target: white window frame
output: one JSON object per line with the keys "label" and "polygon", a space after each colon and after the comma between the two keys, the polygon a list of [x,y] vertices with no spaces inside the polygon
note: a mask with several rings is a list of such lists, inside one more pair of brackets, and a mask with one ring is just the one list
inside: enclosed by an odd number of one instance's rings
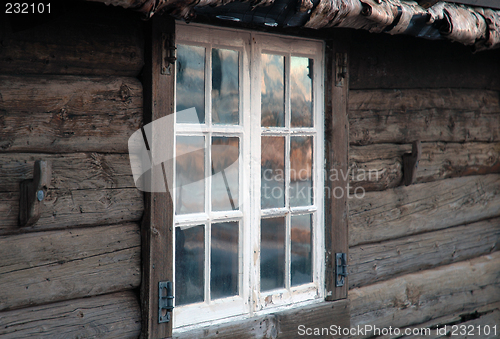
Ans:
{"label": "white window frame", "polygon": [[[281,36],[193,24],[176,23],[176,44],[196,45],[205,47],[205,125],[175,124],[175,135],[205,135],[206,146],[212,135],[239,136],[240,140],[239,202],[244,211],[210,212],[210,197],[211,177],[207,177],[205,184],[205,213],[174,215],[174,227],[186,227],[205,224],[205,281],[206,287],[210,279],[210,235],[206,225],[213,220],[222,221],[239,221],[239,296],[174,307],[173,326],[176,332],[188,331],[204,323],[219,323],[277,311],[313,302],[323,301],[325,296],[324,219],[324,176],[324,77],[324,45],[323,41]],[[286,208],[260,211],[260,188],[261,134],[286,136],[295,135],[313,135],[313,172],[314,206]],[[286,242],[290,247],[289,215],[313,211],[313,283],[290,287],[288,281],[285,289],[260,292],[260,220],[263,215],[279,215],[287,217],[287,233]],[[283,128],[261,128],[260,123],[261,72],[260,57],[261,52],[286,56],[285,70],[289,69],[290,55],[314,58],[313,95],[313,115],[314,127],[289,129],[290,113]],[[240,54],[239,67],[240,107],[239,126],[211,125],[211,47],[238,50]],[[289,71],[286,71],[285,84],[285,110],[289,110]],[[205,171],[211,171],[208,152],[205,161]],[[205,287],[205,299],[209,296],[209,289]],[[286,158],[289,164],[290,154],[286,151]],[[290,259],[288,254],[286,260],[288,268]]]}

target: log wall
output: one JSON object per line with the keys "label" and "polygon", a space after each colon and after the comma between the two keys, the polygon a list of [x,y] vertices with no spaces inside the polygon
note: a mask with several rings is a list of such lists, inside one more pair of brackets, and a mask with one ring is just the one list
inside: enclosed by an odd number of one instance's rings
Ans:
{"label": "log wall", "polygon": [[[405,37],[393,37],[354,33],[351,48],[349,112],[350,134],[349,169],[350,181],[349,220],[349,297],[351,301],[351,325],[408,328],[432,327],[432,339],[450,336],[436,334],[435,328],[455,324],[498,325],[500,297],[500,257],[497,251],[500,243],[500,89],[499,51],[473,54],[464,47],[442,42],[432,42]],[[414,184],[406,187],[402,182],[404,174],[403,154],[411,152],[411,141],[422,141],[422,152]],[[424,336],[388,336],[379,338],[419,338]],[[358,337],[370,337],[375,333],[366,333]]]}
{"label": "log wall", "polygon": [[[143,194],[135,188],[129,164],[127,144],[129,136],[141,126],[143,114],[142,84],[138,78],[143,66],[142,24],[137,16],[124,10],[76,2],[72,4],[62,4],[54,15],[36,23],[17,17],[8,17],[1,23],[0,75],[0,258],[0,338],[138,338],[141,328],[138,289],[141,280],[140,221],[144,210]],[[34,160],[49,160],[52,164],[52,179],[46,196],[42,203],[40,220],[31,227],[19,227],[20,181],[33,178]]]}
{"label": "log wall", "polygon": [[[3,20],[0,36],[0,220],[0,336],[7,338],[43,337],[52,338],[95,337],[118,338],[137,337],[140,332],[140,314],[136,290],[140,282],[140,246],[139,223],[144,209],[143,195],[134,187],[127,156],[127,138],[142,125],[142,86],[139,78],[143,64],[142,27],[136,15],[116,8],[77,3],[67,6],[67,12],[42,23]],[[349,158],[350,186],[349,213],[351,326],[368,324],[384,327],[442,326],[448,324],[492,324],[500,315],[499,269],[500,207],[500,87],[499,50],[473,55],[462,46],[403,37],[354,33],[351,54],[349,108],[350,139]],[[22,228],[18,225],[20,181],[32,178],[34,160],[50,160],[54,171],[47,196],[43,202],[40,219],[34,226]],[[422,141],[422,154],[414,186],[402,187],[404,171],[402,157],[417,139]],[[353,195],[364,191],[362,200]]]}

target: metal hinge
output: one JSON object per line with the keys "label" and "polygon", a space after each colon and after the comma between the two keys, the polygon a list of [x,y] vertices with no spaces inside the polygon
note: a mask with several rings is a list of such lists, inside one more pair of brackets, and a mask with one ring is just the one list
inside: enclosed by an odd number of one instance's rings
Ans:
{"label": "metal hinge", "polygon": [[162,55],[161,74],[166,75],[172,75],[172,65],[174,65],[176,60],[176,55],[175,51],[176,51],[174,34],[162,34]]}
{"label": "metal hinge", "polygon": [[169,322],[171,318],[171,313],[174,307],[173,302],[174,297],[173,294],[173,285],[171,281],[166,281],[164,282],[159,282],[159,299],[158,303],[159,307],[159,318],[158,322],[161,323]]}
{"label": "metal hinge", "polygon": [[344,86],[345,80],[347,76],[347,68],[348,60],[347,53],[336,53],[336,68],[335,73],[336,71],[336,76],[335,82],[336,86],[340,87]]}
{"label": "metal hinge", "polygon": [[348,275],[347,268],[348,267],[347,262],[346,254],[344,253],[336,253],[336,272],[335,270],[336,278],[336,286],[339,287],[344,286],[345,282],[345,277]]}

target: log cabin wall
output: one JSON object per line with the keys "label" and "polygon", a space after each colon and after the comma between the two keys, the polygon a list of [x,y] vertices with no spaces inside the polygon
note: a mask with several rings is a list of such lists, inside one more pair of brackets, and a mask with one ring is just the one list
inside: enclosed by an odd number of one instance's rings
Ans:
{"label": "log cabin wall", "polygon": [[[117,338],[138,337],[140,330],[140,315],[137,288],[140,283],[140,248],[139,223],[143,213],[143,195],[135,189],[128,162],[127,139],[142,123],[142,87],[138,77],[143,66],[142,26],[136,15],[125,10],[76,2],[67,6],[67,13],[44,23],[8,19],[1,21],[0,44],[0,289],[0,337],[9,339],[36,336],[42,332],[48,337],[98,337]],[[419,39],[353,32],[350,71],[350,147],[351,191],[361,186],[366,193],[363,199],[350,199],[350,270],[349,283],[353,326],[367,324],[383,327],[428,326],[453,323],[490,324],[499,322],[500,285],[498,245],[500,237],[500,103],[500,51],[481,52],[473,56],[466,47],[444,42],[430,42]],[[53,174],[47,197],[43,201],[40,219],[34,226],[23,228],[18,225],[20,181],[32,178],[34,160],[52,161]],[[421,140],[423,152],[414,186],[402,187],[402,155],[410,151],[413,140]],[[367,177],[369,169],[377,171],[377,179]]]}
{"label": "log cabin wall", "polygon": [[[349,273],[352,326],[368,324],[379,327],[428,327],[448,324],[493,325],[500,323],[500,255],[498,251],[500,236],[500,50],[472,54],[467,47],[447,42],[355,32],[352,39],[349,100],[351,193],[366,191],[363,199],[352,198],[349,202]],[[408,186],[403,185],[403,154],[411,151],[411,141],[422,140],[422,153],[415,184]],[[372,178],[367,175],[371,169]]]}
{"label": "log cabin wall", "polygon": [[[141,22],[135,13],[121,9],[75,2],[51,4],[56,14],[39,23],[21,15],[2,18],[0,38],[0,317],[0,338],[46,337],[51,338],[137,338],[140,332],[140,315],[138,293],[140,281],[140,222],[143,212],[143,194],[135,188],[128,159],[127,140],[142,124],[142,84],[137,78],[143,66],[143,52]],[[20,181],[33,178],[34,160],[51,160],[53,174],[46,198],[42,202],[40,220],[32,227],[19,227]]]}

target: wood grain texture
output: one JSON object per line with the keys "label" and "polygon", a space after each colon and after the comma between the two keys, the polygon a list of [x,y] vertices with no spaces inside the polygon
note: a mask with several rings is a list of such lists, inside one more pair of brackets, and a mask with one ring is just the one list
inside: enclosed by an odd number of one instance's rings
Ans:
{"label": "wood grain texture", "polygon": [[[168,191],[168,182],[173,182],[173,168],[169,166],[152,166],[152,178],[160,172],[166,187],[166,193],[156,192],[145,194],[145,209],[141,227],[142,261],[142,275],[141,292],[142,338],[166,338],[172,336],[173,317],[168,323],[158,323],[159,298],[158,293],[158,282],[163,281],[174,281],[173,270],[174,263],[173,254],[174,243],[173,238],[173,203],[172,198]],[[162,34],[172,34],[175,42],[175,22],[173,18],[166,16],[155,16],[146,26],[146,59],[144,86],[144,120],[145,124],[174,113],[175,91],[175,66],[170,75],[161,74],[162,49],[163,43]],[[174,125],[161,128],[152,128],[153,140],[148,140],[153,159],[160,150],[169,158],[173,158],[174,132]]]}
{"label": "wood grain texture", "polygon": [[416,325],[447,314],[452,314],[460,312],[467,314],[483,306],[500,300],[500,251],[468,261],[440,267],[436,269],[410,274],[380,283],[350,290],[349,293],[351,301],[351,326],[370,324],[379,327],[400,327]]}
{"label": "wood grain texture", "polygon": [[378,242],[430,231],[461,225],[500,216],[500,175],[496,174],[474,176],[442,180],[428,183],[417,184],[406,187],[399,187],[380,192],[367,192],[362,199],[350,197],[349,204],[350,219],[349,224],[349,245],[353,246],[361,244]]}
{"label": "wood grain texture", "polygon": [[6,310],[41,304],[102,294],[134,288],[140,285],[140,232],[138,224],[125,224],[125,225],[75,229],[71,230],[42,232],[0,237],[0,255],[3,259],[0,263],[0,310]]}
{"label": "wood grain texture", "polygon": [[454,89],[406,89],[404,90],[365,90],[351,91],[349,101],[349,118],[350,132],[349,143],[356,145],[363,145],[377,143],[410,143],[416,140],[424,142],[442,141],[451,142],[463,142],[478,141],[491,142],[500,140],[500,132],[498,128],[500,124],[500,97],[497,91]]}
{"label": "wood grain texture", "polygon": [[335,325],[348,328],[350,323],[350,312],[349,300],[345,299],[339,301],[325,302],[299,307],[293,309],[260,316],[256,316],[243,320],[224,324],[207,326],[181,333],[174,332],[173,338],[180,339],[203,338],[225,338],[230,339],[237,338],[241,339],[260,338],[293,338],[298,336],[299,331],[298,326],[303,325],[307,328],[329,327],[331,325]]}
{"label": "wood grain texture", "polygon": [[[416,183],[421,183],[457,177],[483,174],[500,173],[500,143],[449,143],[422,143],[422,156],[418,166]],[[402,184],[403,171],[402,160],[402,155],[411,151],[411,144],[374,144],[363,146],[350,146],[349,155],[350,192],[353,193],[357,187],[361,187],[366,191],[379,191],[396,187]],[[357,192],[363,192],[359,188]]]}
{"label": "wood grain texture", "polygon": [[53,13],[44,20],[35,16],[13,16],[5,15],[5,20],[0,27],[0,38],[2,45],[0,52],[0,74],[44,74],[111,75],[138,76],[143,66],[143,49],[141,21],[135,13],[121,9],[93,5],[82,2],[58,2],[53,5],[51,9]]}
{"label": "wood grain texture", "polygon": [[113,77],[108,78],[98,77],[50,76],[37,77],[0,76],[0,152],[35,152],[56,153],[88,151],[87,152],[127,153],[128,137],[139,128],[142,121],[142,87],[137,79]]}
{"label": "wood grain texture", "polygon": [[136,295],[132,292],[128,291],[95,297],[71,300],[23,309],[8,311],[0,313],[0,335],[3,339],[28,338],[71,339],[84,338],[137,338],[140,332],[140,311]]}
{"label": "wood grain texture", "polygon": [[498,62],[500,55],[500,49],[473,54],[470,47],[445,41],[431,41],[415,37],[378,34],[372,34],[361,31],[353,31],[350,89],[436,88],[496,89],[500,91],[500,66]]}
{"label": "wood grain texture", "polygon": [[33,165],[36,160],[46,160],[52,162],[52,178],[49,189],[63,189],[74,190],[91,189],[114,188],[131,188],[135,187],[128,154],[79,153],[63,154],[25,153],[0,153],[0,176],[2,179],[0,182],[0,192],[15,192],[19,191],[19,185],[21,181],[33,178]]}
{"label": "wood grain texture", "polygon": [[[343,86],[337,86],[335,82],[337,69],[336,57],[340,57],[345,53],[349,57],[349,47],[347,41],[327,41],[326,48],[325,105],[325,167],[327,172],[347,173],[348,163],[349,128],[347,110],[349,78],[347,73],[343,81]],[[326,176],[325,181],[325,191],[332,194],[325,194],[325,278],[326,300],[337,300],[347,297],[348,283],[348,277],[344,277],[345,281],[344,286],[336,286],[336,253],[348,253],[348,215],[347,192],[339,198],[335,198],[334,194],[339,187],[343,190],[348,184],[348,178],[342,175],[336,180],[330,180]]]}
{"label": "wood grain texture", "polygon": [[[476,323],[482,327],[485,325],[492,327],[499,322],[495,320],[495,318],[500,310],[499,303],[494,303],[482,306],[469,313],[465,312],[459,312],[430,320],[418,325],[411,326],[401,329],[402,334],[408,328],[411,330],[416,329],[431,329],[430,335],[426,334],[425,338],[450,338],[450,326],[455,325],[461,326],[462,325],[468,326]],[[422,334],[416,334],[414,335],[407,335],[403,336],[399,335],[382,335],[376,338],[378,339],[398,339],[396,338],[413,339],[422,338]],[[483,331],[481,328],[481,336],[476,328],[474,335],[477,338],[498,338],[498,328],[496,335],[492,329],[491,332],[495,336],[491,337],[485,336]],[[447,330],[445,332],[448,337],[444,337],[435,330],[439,328],[441,329],[446,326]],[[453,337],[458,338],[470,338],[473,336],[466,337],[456,335],[461,331],[457,331]]]}
{"label": "wood grain texture", "polygon": [[390,279],[398,276],[470,259],[498,250],[500,246],[500,218],[496,218],[466,225],[446,229],[378,243],[350,247],[349,262],[350,288],[359,287]]}
{"label": "wood grain texture", "polygon": [[8,192],[0,194],[0,235],[12,234],[16,233],[82,226],[94,226],[127,222],[140,220],[144,210],[144,200],[142,192],[134,188],[126,188],[122,189],[85,189],[81,190],[49,189],[46,197],[40,205],[41,217],[35,225],[20,229],[18,225],[19,209],[19,192]]}
{"label": "wood grain texture", "polygon": [[[484,339],[495,339],[499,337],[498,324],[500,324],[500,312],[498,309],[482,314],[471,314],[472,317],[478,317],[472,320],[464,321],[463,320],[468,314],[457,314],[455,317],[456,321],[439,325],[439,327],[432,327],[429,335],[425,335],[425,339],[445,339],[450,338],[465,339],[474,337]],[[414,334],[416,335],[400,336],[379,336],[380,339],[394,339],[398,338],[407,339],[418,339],[422,338],[422,335]],[[485,326],[489,326],[489,336],[484,333]],[[419,330],[423,325],[418,325],[410,328],[412,330],[415,328]],[[496,334],[493,328],[496,324]]]}

